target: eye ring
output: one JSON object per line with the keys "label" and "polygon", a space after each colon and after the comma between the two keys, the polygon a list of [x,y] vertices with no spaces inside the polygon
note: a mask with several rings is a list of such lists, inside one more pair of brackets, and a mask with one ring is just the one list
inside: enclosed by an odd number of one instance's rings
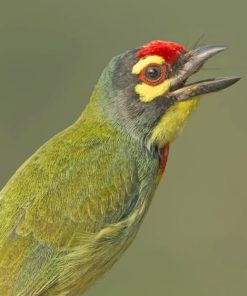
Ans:
{"label": "eye ring", "polygon": [[155,86],[161,83],[165,80],[166,76],[166,69],[165,65],[162,65],[153,63],[151,64],[150,64],[143,69],[140,74],[140,80],[145,83],[152,86]]}

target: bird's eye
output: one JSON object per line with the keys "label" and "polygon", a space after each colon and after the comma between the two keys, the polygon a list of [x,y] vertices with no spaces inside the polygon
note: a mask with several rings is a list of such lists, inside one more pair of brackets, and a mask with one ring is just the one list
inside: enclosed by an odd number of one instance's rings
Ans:
{"label": "bird's eye", "polygon": [[143,69],[140,75],[140,80],[147,84],[155,86],[161,83],[165,80],[166,74],[166,70],[165,65],[155,64],[151,64],[149,65]]}

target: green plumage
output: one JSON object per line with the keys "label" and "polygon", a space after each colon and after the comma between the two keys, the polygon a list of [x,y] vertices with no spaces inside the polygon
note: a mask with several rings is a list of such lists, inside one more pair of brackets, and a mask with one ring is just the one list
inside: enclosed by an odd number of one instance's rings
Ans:
{"label": "green plumage", "polygon": [[182,129],[199,100],[196,96],[225,88],[237,82],[239,78],[210,79],[187,85],[186,80],[200,69],[207,59],[225,48],[220,46],[206,46],[186,52],[184,47],[174,43],[157,40],[137,49],[130,50],[112,59],[100,77],[89,103],[79,119],[71,126],[53,138],[38,150],[13,176],[0,193],[0,296],[79,296],[101,275],[112,266],[133,240],[147,210],[156,187],[165,168],[170,143]]}
{"label": "green plumage", "polygon": [[125,134],[123,130],[105,121],[104,116],[97,106],[97,101],[100,96],[99,91],[95,91],[90,103],[78,121],[70,127],[53,138],[36,152],[15,174],[0,193],[0,215],[1,219],[0,232],[0,295],[78,295],[86,289],[96,278],[107,270],[127,247],[136,234],[140,223],[147,208],[156,185],[156,177],[159,165],[158,158],[145,153],[140,145],[133,139]]}

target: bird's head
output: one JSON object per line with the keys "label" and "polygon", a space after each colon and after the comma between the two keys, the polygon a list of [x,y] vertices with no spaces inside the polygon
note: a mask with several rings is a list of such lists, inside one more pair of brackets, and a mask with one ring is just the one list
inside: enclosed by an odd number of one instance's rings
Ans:
{"label": "bird's head", "polygon": [[210,79],[193,83],[186,84],[187,79],[192,75],[200,70],[204,63],[211,57],[225,49],[223,46],[206,46],[187,51],[182,45],[172,42],[156,40],[149,43],[139,48],[133,49],[113,58],[102,74],[96,87],[91,100],[93,104],[99,106],[103,117],[114,124],[125,130],[130,136],[141,140],[149,149],[153,147],[161,148],[167,143],[171,142],[181,130],[190,114],[194,110],[198,103],[200,95],[209,93],[223,89],[235,83],[240,79],[236,77],[230,78]]}

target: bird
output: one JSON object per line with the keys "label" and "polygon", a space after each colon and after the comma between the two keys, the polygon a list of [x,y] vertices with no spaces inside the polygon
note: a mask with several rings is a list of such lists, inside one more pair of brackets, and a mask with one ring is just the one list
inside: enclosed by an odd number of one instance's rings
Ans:
{"label": "bird", "polygon": [[189,50],[174,41],[155,40],[113,57],[102,73],[95,86],[89,101],[79,117],[74,123],[53,137],[36,151],[13,175],[0,192],[0,296],[51,296],[61,295],[78,296],[83,294],[93,283],[110,269],[134,240],[149,208],[156,189],[164,173],[168,157],[170,145],[183,129],[188,119],[199,103],[202,95],[222,90],[236,83],[241,78],[237,77],[214,78],[190,83],[186,82],[192,75],[200,71],[207,60],[224,50],[226,46],[216,45],[207,45]]}

